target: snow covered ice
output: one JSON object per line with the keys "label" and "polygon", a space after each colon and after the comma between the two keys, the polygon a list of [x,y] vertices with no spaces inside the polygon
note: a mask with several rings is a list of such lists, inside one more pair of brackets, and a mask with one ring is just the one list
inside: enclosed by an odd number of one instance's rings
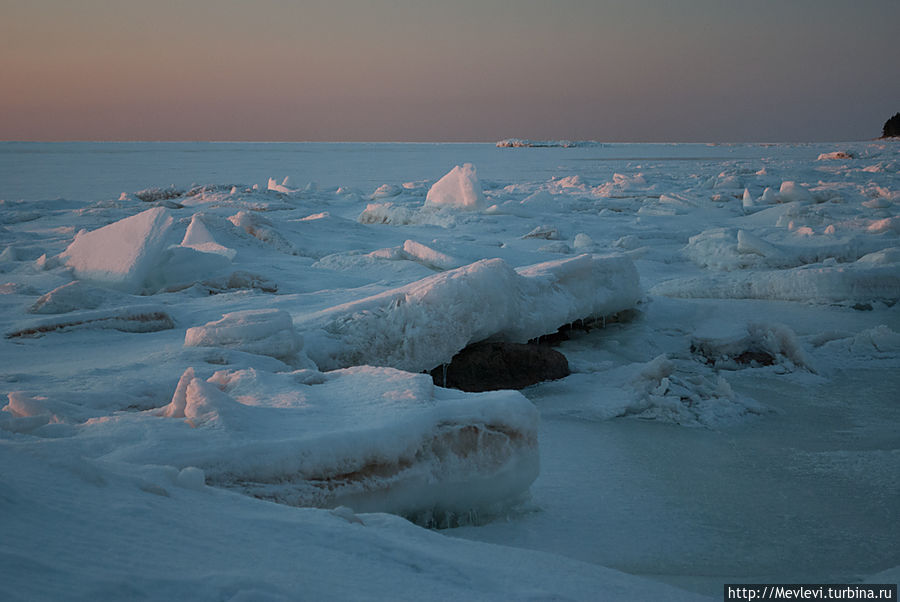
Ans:
{"label": "snow covered ice", "polygon": [[[632,145],[511,139],[495,144],[1,144],[10,162],[0,162],[0,522],[0,594],[4,599],[189,598],[682,599],[719,598],[722,582],[896,581],[900,572],[900,438],[895,427],[900,419],[900,146],[894,141],[804,145]],[[573,374],[516,392],[465,393],[436,386],[427,373],[470,344],[489,341],[556,343]]]}

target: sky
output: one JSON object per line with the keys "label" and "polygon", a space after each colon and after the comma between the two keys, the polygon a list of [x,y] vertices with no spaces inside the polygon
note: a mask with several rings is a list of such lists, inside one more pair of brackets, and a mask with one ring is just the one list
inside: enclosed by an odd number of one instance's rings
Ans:
{"label": "sky", "polygon": [[900,49],[895,28],[900,19],[899,0],[0,0],[0,140],[422,141],[494,141],[508,137],[639,142],[771,142],[863,140],[879,136],[884,122],[900,109]]}

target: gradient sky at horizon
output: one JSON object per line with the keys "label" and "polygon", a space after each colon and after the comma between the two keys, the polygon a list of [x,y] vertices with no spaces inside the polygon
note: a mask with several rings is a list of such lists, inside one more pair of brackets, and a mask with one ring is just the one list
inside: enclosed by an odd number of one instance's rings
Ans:
{"label": "gradient sky at horizon", "polygon": [[17,140],[492,141],[508,137],[618,141],[838,141],[877,138],[885,120],[900,109],[900,46],[896,37],[900,0],[395,0],[77,0],[0,0],[0,140]]}

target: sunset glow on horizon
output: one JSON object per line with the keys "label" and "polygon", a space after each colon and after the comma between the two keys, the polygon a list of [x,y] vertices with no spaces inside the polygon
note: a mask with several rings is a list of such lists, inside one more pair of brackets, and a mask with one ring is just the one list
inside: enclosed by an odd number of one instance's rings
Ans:
{"label": "sunset glow on horizon", "polygon": [[675,3],[662,1],[438,1],[362,0],[291,2],[284,0],[159,2],[4,0],[0,28],[0,140],[492,141],[508,137],[618,141],[808,141],[864,139],[879,136],[882,123],[900,108],[895,25],[900,19],[900,3],[895,0],[758,2],[697,0]]}

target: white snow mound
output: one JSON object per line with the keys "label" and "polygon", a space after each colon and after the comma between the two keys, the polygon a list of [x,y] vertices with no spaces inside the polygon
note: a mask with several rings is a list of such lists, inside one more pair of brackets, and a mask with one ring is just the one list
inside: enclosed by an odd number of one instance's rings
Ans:
{"label": "white snow mound", "polygon": [[204,221],[202,214],[194,214],[182,240],[181,247],[189,247],[197,251],[222,255],[229,260],[233,260],[237,253],[237,251],[220,244],[216,241],[213,235]]}

